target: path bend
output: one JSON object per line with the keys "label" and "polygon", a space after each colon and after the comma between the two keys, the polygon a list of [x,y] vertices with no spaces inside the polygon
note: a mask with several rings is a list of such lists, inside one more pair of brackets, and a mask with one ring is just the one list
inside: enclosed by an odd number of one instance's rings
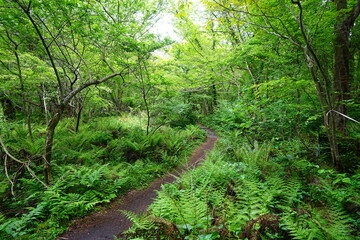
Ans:
{"label": "path bend", "polygon": [[137,213],[145,212],[156,196],[156,191],[161,190],[161,185],[167,183],[171,183],[175,181],[177,176],[184,172],[197,166],[205,158],[206,152],[212,150],[218,138],[210,129],[203,127],[201,128],[207,131],[207,140],[194,151],[187,164],[169,173],[163,177],[156,180],[151,183],[148,188],[141,190],[135,190],[131,191],[124,196],[110,204],[106,209],[92,214],[81,219],[76,220],[67,232],[58,237],[57,240],[113,240],[114,236],[121,237],[122,232],[129,229],[131,223],[119,210],[131,211]]}

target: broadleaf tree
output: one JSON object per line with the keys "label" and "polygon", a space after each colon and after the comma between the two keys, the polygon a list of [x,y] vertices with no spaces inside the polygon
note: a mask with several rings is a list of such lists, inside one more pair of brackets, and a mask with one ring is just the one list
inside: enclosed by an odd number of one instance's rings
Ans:
{"label": "broadleaf tree", "polygon": [[[17,61],[17,55],[26,53],[39,59],[47,66],[47,73],[51,72],[50,81],[42,82],[43,90],[42,95],[48,95],[40,104],[48,117],[44,153],[44,177],[47,184],[51,182],[51,168],[52,152],[55,130],[62,117],[72,106],[78,104],[80,93],[91,86],[98,85],[111,79],[122,77],[134,71],[136,66],[131,63],[131,58],[139,53],[147,54],[157,48],[147,48],[143,41],[155,41],[146,30],[162,5],[162,1],[134,1],[130,0],[124,1],[117,0],[109,1],[87,1],[65,0],[47,1],[43,2],[19,0],[9,1],[3,0],[1,4],[1,15],[6,17],[1,20],[1,31],[10,36],[7,42],[4,36],[2,44],[8,44],[5,48],[14,52],[13,61],[17,64],[17,71],[24,67],[21,62]],[[2,63],[2,73],[7,74],[14,72],[16,68],[6,69],[6,62]],[[21,73],[13,74],[22,83],[24,79]],[[25,98],[24,92],[31,89],[21,89],[22,97]]]}

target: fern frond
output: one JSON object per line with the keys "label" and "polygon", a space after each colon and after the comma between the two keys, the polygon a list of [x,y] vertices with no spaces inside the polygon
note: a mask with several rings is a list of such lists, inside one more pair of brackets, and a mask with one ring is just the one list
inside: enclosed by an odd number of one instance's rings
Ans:
{"label": "fern frond", "polygon": [[304,239],[313,239],[316,234],[317,236],[318,229],[310,222],[304,217],[298,220],[297,219],[298,214],[294,211],[281,218],[281,221],[283,225],[283,229],[289,232],[291,236],[295,239],[303,240]]}
{"label": "fern frond", "polygon": [[252,181],[245,179],[239,187],[237,191],[238,201],[237,200],[238,208],[248,217],[247,221],[248,220],[254,219],[261,215],[265,214],[269,212],[266,206],[268,201],[272,199],[271,192],[270,195],[266,194],[263,183]]}
{"label": "fern frond", "polygon": [[255,141],[252,146],[249,144],[244,144],[239,148],[235,150],[235,155],[236,155],[238,159],[252,167],[258,167],[262,170],[268,170],[267,167],[273,167],[273,164],[269,164],[269,157],[272,144],[270,143],[265,143],[261,145],[259,145],[257,141]]}
{"label": "fern frond", "polygon": [[285,226],[285,230],[289,230],[291,236],[297,239],[323,239],[325,240],[330,239],[343,240],[350,239],[350,233],[349,229],[350,217],[347,216],[346,213],[339,208],[311,208],[310,206],[306,206],[306,208],[298,210],[298,212],[294,211],[282,217],[282,221]]}
{"label": "fern frond", "polygon": [[143,229],[148,230],[154,227],[154,222],[149,220],[144,214],[137,214],[133,212],[124,210],[121,210],[119,211],[134,224],[132,226],[130,230],[131,233],[132,229]]}
{"label": "fern frond", "polygon": [[350,232],[349,230],[351,219],[341,207],[333,206],[325,210],[321,210],[315,211],[314,216],[317,220],[320,229],[321,229],[324,236],[329,239],[335,239],[344,240],[350,238]]}
{"label": "fern frond", "polygon": [[31,209],[31,211],[27,214],[23,216],[23,220],[26,222],[36,220],[44,216],[45,212],[45,208],[47,205],[47,203],[43,202],[42,202],[36,206],[36,208]]}

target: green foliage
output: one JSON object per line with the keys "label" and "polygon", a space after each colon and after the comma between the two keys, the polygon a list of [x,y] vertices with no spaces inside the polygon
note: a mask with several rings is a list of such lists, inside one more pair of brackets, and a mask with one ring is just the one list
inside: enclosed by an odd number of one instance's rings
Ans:
{"label": "green foliage", "polygon": [[[271,157],[270,152],[274,150],[273,143],[260,144],[255,142],[253,148],[239,141],[235,143],[223,137],[217,145],[217,149],[210,154],[202,166],[185,174],[174,184],[164,185],[154,202],[150,207],[150,212],[144,216],[136,216],[130,213],[125,214],[136,223],[128,233],[128,238],[142,237],[146,239],[282,239],[349,239],[356,236],[357,220],[358,216],[347,210],[344,204],[349,197],[343,195],[344,186],[352,183],[357,177],[349,178],[328,170],[319,169],[319,166],[298,158],[289,159],[281,163]],[[237,146],[237,157],[228,159],[229,154],[226,144]],[[357,189],[347,188],[350,193],[355,195],[354,199],[358,199]],[[353,203],[347,206],[360,206]],[[341,180],[334,181],[334,177]]]}
{"label": "green foliage", "polygon": [[2,218],[3,222],[0,226],[0,230],[4,235],[6,234],[13,237],[18,239],[22,237],[24,235],[32,231],[31,228],[32,227],[36,226],[37,221],[43,219],[45,215],[45,211],[46,203],[40,203],[37,207],[33,208],[34,207],[28,207],[29,213],[22,215],[21,218],[17,218],[9,219],[5,222]]}
{"label": "green foliage", "polygon": [[[67,221],[75,217],[83,216],[93,210],[96,205],[107,202],[116,197],[117,189],[112,183],[112,178],[108,174],[109,167],[106,165],[101,166],[96,165],[91,168],[87,167],[78,167],[76,168],[71,166],[57,167],[56,172],[59,176],[57,181],[47,188],[45,191],[35,184],[34,180],[23,180],[23,187],[27,187],[27,197],[24,201],[12,203],[10,206],[15,209],[23,207],[28,211],[28,213],[8,219],[1,225],[0,230],[16,238],[24,235],[24,238],[32,238],[35,229],[40,228],[45,231],[36,232],[37,236],[44,234],[49,238],[53,238],[65,229]],[[47,220],[47,224],[48,230],[44,227],[40,227],[43,220]],[[51,229],[54,225],[58,225],[59,229]],[[36,202],[35,207],[31,206]]]}
{"label": "green foliage", "polygon": [[[289,89],[287,84],[285,84],[286,80],[278,80],[282,83],[278,85],[271,85],[267,83],[260,86],[254,86],[250,89],[244,88],[244,95],[241,99],[234,101],[221,101],[214,115],[206,119],[206,123],[219,131],[230,130],[237,130],[244,136],[258,140],[275,139],[285,139],[298,137],[299,132],[306,131],[309,137],[315,135],[321,125],[320,116],[314,113],[314,107],[311,102],[306,105],[305,104],[299,105],[298,101],[305,102],[313,101],[314,96],[309,98],[307,91],[309,90],[304,90],[306,94],[296,92],[293,88]],[[301,92],[303,88],[308,89],[308,82],[305,86],[295,85],[300,86],[298,91]],[[270,88],[275,88],[279,94],[269,95],[269,90],[272,94],[276,91]],[[280,93],[285,95],[280,96]]]}
{"label": "green foliage", "polygon": [[278,167],[273,163],[269,163],[270,153],[272,147],[272,143],[264,143],[261,145],[256,141],[251,145],[249,144],[245,144],[236,150],[235,149],[235,154],[238,159],[246,164],[255,168],[258,168],[262,170],[272,171],[274,169],[270,169]]}
{"label": "green foliage", "polygon": [[158,117],[157,121],[161,122],[162,121],[169,122],[170,126],[175,127],[179,127],[184,128],[189,125],[192,124],[196,124],[197,121],[199,116],[197,116],[197,112],[195,110],[196,106],[194,104],[190,103],[182,103],[166,102],[156,106],[156,111],[160,113],[161,113]]}
{"label": "green foliage", "polygon": [[[131,189],[144,187],[150,181],[157,177],[161,176],[170,169],[178,165],[185,160],[194,145],[203,140],[204,132],[196,126],[189,126],[183,129],[175,129],[165,126],[148,136],[137,116],[125,116],[121,118],[117,117],[95,119],[88,123],[83,125],[79,133],[72,132],[72,119],[65,119],[60,125],[55,140],[53,167],[53,183],[45,189],[40,183],[24,173],[15,180],[14,190],[15,196],[10,195],[10,184],[6,181],[2,182],[0,192],[1,196],[0,209],[6,209],[0,216],[0,235],[2,239],[52,239],[65,230],[71,219],[81,217]],[[21,124],[12,123],[10,128],[5,128],[3,134],[6,144],[15,143],[9,149],[22,159],[20,150],[31,144],[26,135],[26,128]],[[43,135],[36,135],[31,149],[36,149],[42,145]],[[42,170],[35,162],[31,164],[36,174]],[[41,152],[34,151],[28,154],[29,159],[33,159],[33,155]],[[36,131],[42,132],[41,125]],[[14,162],[10,167],[16,167]]]}
{"label": "green foliage", "polygon": [[[0,132],[5,144],[14,157],[27,162],[25,166],[8,158],[6,168],[10,174],[1,171],[0,190],[0,239],[54,238],[65,226],[62,222],[87,214],[96,207],[131,189],[144,187],[147,182],[179,164],[194,145],[204,138],[204,132],[193,126],[199,119],[223,135],[217,149],[203,166],[180,179],[178,184],[165,186],[152,208],[151,214],[144,219],[125,213],[136,222],[134,236],[175,239],[227,239],[231,238],[254,239],[329,239],[357,237],[359,230],[359,175],[360,137],[358,124],[350,123],[336,144],[326,137],[324,121],[328,111],[344,104],[344,113],[356,119],[360,116],[359,103],[359,27],[357,15],[349,16],[360,6],[358,1],[346,1],[338,12],[340,1],[309,0],[305,1],[278,1],[208,0],[196,1],[180,0],[168,12],[175,12],[176,25],[183,39],[176,43],[151,33],[154,21],[168,5],[162,0],[121,0],[95,1],[55,0],[49,1],[2,1],[0,11],[0,114]],[[59,115],[66,117],[57,127],[52,151],[53,183],[46,189],[33,179],[35,174],[42,178],[46,122]],[[340,173],[325,166],[330,158],[329,141],[334,151],[339,146],[340,164],[346,173]],[[351,32],[342,44],[335,44],[338,22],[353,17],[353,21],[341,22]],[[112,77],[100,87],[88,87],[106,76]],[[81,119],[80,132],[75,132],[73,115]],[[122,113],[122,118],[94,118],[94,116],[111,116]],[[152,55],[153,51],[168,46],[160,56]],[[339,62],[338,52],[352,53]],[[336,75],[337,66],[350,72]],[[343,51],[333,51],[340,46],[351,48]],[[341,102],[335,102],[339,93],[343,94]],[[336,131],[328,131],[326,135],[335,137]],[[24,171],[24,166],[32,167],[32,172]],[[16,196],[9,195],[11,187],[15,190]],[[0,148],[0,161],[6,157]],[[199,113],[214,115],[200,118]],[[83,91],[71,96],[75,89]],[[329,115],[331,120],[339,115]],[[8,177],[15,182],[5,181]]]}
{"label": "green foliage", "polygon": [[285,229],[289,230],[290,235],[295,239],[347,239],[351,238],[349,228],[349,224],[351,220],[348,216],[343,210],[339,209],[329,209],[313,208],[309,206],[299,207],[298,211],[291,212],[289,215],[283,217],[282,220],[285,226]]}

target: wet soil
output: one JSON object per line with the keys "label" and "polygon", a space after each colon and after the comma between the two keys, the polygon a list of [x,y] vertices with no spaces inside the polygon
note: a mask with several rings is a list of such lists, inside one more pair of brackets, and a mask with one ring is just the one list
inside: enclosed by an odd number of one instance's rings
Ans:
{"label": "wet soil", "polygon": [[121,238],[121,233],[126,230],[128,230],[132,223],[118,210],[125,210],[137,213],[145,212],[156,196],[156,191],[160,190],[162,184],[174,182],[181,173],[197,167],[199,164],[205,157],[206,152],[212,150],[218,137],[210,130],[206,128],[202,128],[207,131],[207,140],[193,152],[187,164],[169,173],[163,177],[152,182],[147,189],[139,190],[135,190],[131,191],[124,196],[116,200],[103,210],[92,214],[81,219],[75,220],[69,230],[69,231],[61,235],[57,240],[104,240],[109,239],[113,240],[115,236]]}

